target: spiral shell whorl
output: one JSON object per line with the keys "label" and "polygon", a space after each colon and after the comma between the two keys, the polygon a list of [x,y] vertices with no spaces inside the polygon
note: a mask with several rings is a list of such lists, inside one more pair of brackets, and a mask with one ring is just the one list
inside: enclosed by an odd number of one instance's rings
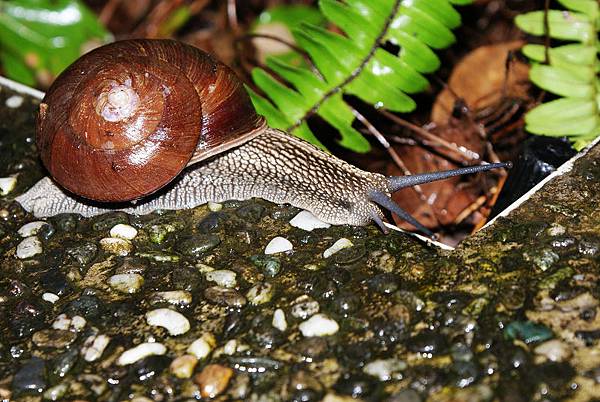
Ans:
{"label": "spiral shell whorl", "polygon": [[37,143],[44,163],[56,181],[71,192],[93,200],[115,202],[137,199],[156,191],[171,181],[191,160],[198,161],[244,142],[259,132],[263,124],[262,119],[256,115],[242,86],[230,70],[196,48],[175,41],[157,40],[130,40],[106,45],[83,56],[60,75],[47,93],[40,108]]}

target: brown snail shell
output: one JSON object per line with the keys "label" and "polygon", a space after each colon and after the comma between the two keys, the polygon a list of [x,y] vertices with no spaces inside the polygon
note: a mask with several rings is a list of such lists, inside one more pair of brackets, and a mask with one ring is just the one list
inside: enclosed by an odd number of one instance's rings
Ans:
{"label": "brown snail shell", "polygon": [[256,113],[242,84],[230,69],[199,49],[176,41],[160,40],[129,40],[110,44],[94,50],[80,58],[58,77],[47,93],[40,107],[37,124],[37,144],[44,164],[56,182],[74,194],[97,201],[118,202],[138,199],[156,191],[172,181],[187,165],[207,158],[248,141],[264,131],[266,122]]}

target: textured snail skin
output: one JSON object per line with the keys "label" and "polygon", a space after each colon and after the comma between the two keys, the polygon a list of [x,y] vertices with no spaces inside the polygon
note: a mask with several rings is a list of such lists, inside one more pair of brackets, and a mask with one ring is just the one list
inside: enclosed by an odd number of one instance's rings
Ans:
{"label": "textured snail skin", "polygon": [[[156,210],[192,208],[210,201],[243,200],[258,197],[277,203],[287,203],[310,211],[321,220],[334,224],[365,225],[372,221],[374,216],[382,216],[381,210],[369,199],[369,193],[374,190],[387,192],[387,179],[382,175],[363,171],[320,150],[301,140],[274,129],[269,129],[249,142],[211,159],[193,166],[183,172],[167,191],[141,200],[134,205],[121,209],[132,214],[147,214]],[[87,217],[115,210],[115,208],[105,207],[69,195],[62,190],[49,178],[44,178],[27,192],[16,199],[23,207],[37,217],[47,217],[62,213],[77,213]]]}

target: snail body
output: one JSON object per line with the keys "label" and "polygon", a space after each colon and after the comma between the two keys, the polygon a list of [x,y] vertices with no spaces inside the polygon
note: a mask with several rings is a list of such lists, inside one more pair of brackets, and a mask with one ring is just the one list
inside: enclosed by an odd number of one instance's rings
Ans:
{"label": "snail body", "polygon": [[58,77],[41,103],[37,123],[37,143],[43,163],[54,179],[45,178],[16,200],[40,218],[61,213],[79,213],[85,216],[97,215],[117,208],[136,214],[148,213],[158,209],[191,208],[209,201],[242,200],[258,197],[277,203],[287,203],[310,211],[321,220],[334,224],[364,225],[374,221],[383,228],[381,207],[394,212],[427,234],[432,234],[389,199],[389,194],[401,188],[457,175],[504,167],[508,164],[491,164],[413,176],[391,177],[363,171],[299,139],[267,126],[256,113],[242,85],[231,70],[196,48],[171,40],[126,40],[104,46],[83,56]]}

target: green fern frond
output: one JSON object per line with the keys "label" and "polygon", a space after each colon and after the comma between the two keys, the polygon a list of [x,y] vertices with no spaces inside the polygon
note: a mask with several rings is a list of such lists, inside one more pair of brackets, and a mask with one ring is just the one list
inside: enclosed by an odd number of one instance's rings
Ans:
{"label": "green fern frond", "polygon": [[[558,0],[569,12],[550,9],[546,18],[550,38],[576,42],[548,49],[541,45],[528,44],[523,48],[523,52],[532,62],[530,73],[530,80],[541,88],[563,98],[544,103],[531,110],[526,116],[526,129],[531,133],[550,136],[568,136],[576,149],[581,149],[600,134],[600,116],[599,112],[600,92],[600,82],[597,77],[600,67],[598,56],[600,45],[598,34],[600,27],[600,14],[597,0]],[[535,11],[516,17],[516,24],[524,31],[533,35],[545,35],[544,11]]]}
{"label": "green fern frond", "polygon": [[[358,153],[370,150],[369,142],[351,125],[355,119],[352,109],[344,102],[343,95],[353,95],[378,108],[396,112],[408,112],[414,110],[416,104],[409,95],[425,90],[429,84],[423,74],[434,72],[441,63],[432,49],[440,49],[448,46],[456,40],[451,30],[460,25],[461,17],[452,5],[469,4],[469,0],[319,0],[319,8],[324,17],[343,31],[345,35],[332,32],[316,25],[304,23],[291,31],[297,44],[309,55],[314,66],[289,64],[280,58],[267,58],[266,67],[279,77],[276,77],[257,67],[252,72],[253,81],[268,98],[263,97],[249,89],[249,93],[258,112],[267,118],[269,125],[289,132],[322,147],[305,122],[313,114],[317,114],[339,131],[341,136],[339,144]],[[392,54],[379,46],[387,41],[400,47],[398,54]]]}

